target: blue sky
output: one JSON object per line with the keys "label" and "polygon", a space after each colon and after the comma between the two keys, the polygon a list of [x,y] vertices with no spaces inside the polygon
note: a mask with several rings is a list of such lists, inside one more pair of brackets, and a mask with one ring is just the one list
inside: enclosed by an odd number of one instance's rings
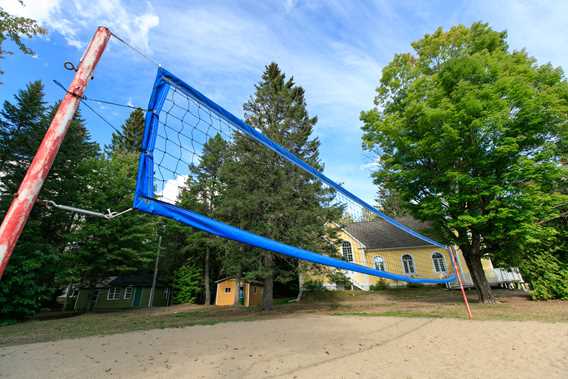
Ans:
{"label": "blue sky", "polygon": [[[265,65],[274,60],[305,89],[310,113],[319,117],[316,132],[322,143],[321,154],[328,175],[368,201],[374,200],[376,190],[370,177],[374,157],[362,149],[359,113],[371,107],[381,70],[397,52],[409,51],[411,42],[441,26],[446,28],[459,23],[468,25],[477,20],[489,22],[496,30],[508,30],[510,46],[515,49],[525,48],[542,63],[551,62],[568,70],[568,33],[568,2],[486,1],[292,1],[156,1],[96,0],[26,0],[24,8],[15,0],[0,0],[0,6],[13,13],[35,18],[50,31],[47,36],[28,41],[37,54],[32,57],[17,53],[0,62],[5,73],[0,88],[0,102],[9,99],[30,80],[43,80],[48,101],[54,101],[62,97],[62,91],[51,82],[55,79],[67,86],[73,75],[62,67],[66,60],[76,63],[97,25],[107,25],[118,35],[237,115],[242,117],[242,105],[252,93]],[[104,55],[93,81],[89,85],[87,96],[143,106],[147,103],[156,69],[154,65],[113,40]],[[82,110],[94,139],[103,145],[109,142],[112,130],[87,110]],[[109,106],[96,106],[114,125],[120,125],[129,112]]]}

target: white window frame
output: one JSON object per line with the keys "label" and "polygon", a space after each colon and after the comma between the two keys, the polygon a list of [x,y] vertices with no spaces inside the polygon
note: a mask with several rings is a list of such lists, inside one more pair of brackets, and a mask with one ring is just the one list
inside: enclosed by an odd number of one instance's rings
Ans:
{"label": "white window frame", "polygon": [[107,300],[112,301],[121,299],[122,291],[123,290],[119,287],[112,287],[108,289],[107,294]]}
{"label": "white window frame", "polygon": [[[433,269],[435,273],[447,273],[447,266],[445,258],[443,254],[439,252],[436,252],[432,253],[432,259]],[[442,270],[438,270],[438,268],[436,262],[438,259],[438,264],[441,265]]]}
{"label": "white window frame", "polygon": [[[341,244],[341,249],[342,255],[345,261],[350,262],[354,262],[354,254],[352,244],[348,241],[343,240]],[[348,250],[347,252],[345,251]]]}
{"label": "white window frame", "polygon": [[[410,254],[406,253],[401,256],[401,262],[404,274],[411,275],[416,274],[416,265],[414,257]],[[412,265],[412,271],[407,271],[405,262],[404,257],[406,256],[410,257],[410,261]]]}
{"label": "white window frame", "polygon": [[123,297],[124,300],[128,300],[131,299],[134,291],[134,287],[130,286],[128,286],[127,288],[126,286]]}
{"label": "white window frame", "polygon": [[[374,256],[373,258],[373,262],[375,269],[382,271],[386,271],[386,265],[384,257],[380,256]],[[379,259],[382,261],[380,262],[382,265],[382,269],[377,267],[377,260]]]}

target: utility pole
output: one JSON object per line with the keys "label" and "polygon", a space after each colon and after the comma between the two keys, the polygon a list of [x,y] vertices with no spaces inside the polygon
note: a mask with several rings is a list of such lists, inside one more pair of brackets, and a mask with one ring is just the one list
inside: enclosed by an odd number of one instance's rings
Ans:
{"label": "utility pole", "polygon": [[153,306],[153,302],[155,293],[155,289],[157,281],[158,267],[160,254],[162,237],[160,234],[158,237],[158,245],[154,271],[152,285],[150,293],[149,298],[148,308],[151,308]]}

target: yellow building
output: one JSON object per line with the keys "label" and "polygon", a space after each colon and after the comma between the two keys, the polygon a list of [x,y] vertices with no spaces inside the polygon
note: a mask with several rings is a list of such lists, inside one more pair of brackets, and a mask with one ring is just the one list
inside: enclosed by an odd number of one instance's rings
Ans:
{"label": "yellow building", "polygon": [[[245,281],[241,280],[239,288],[239,303],[245,306],[253,306],[260,305],[262,301],[263,291],[263,283],[256,281]],[[236,281],[234,278],[225,278],[217,281],[217,287],[215,305],[221,306],[234,305],[235,303]]]}
{"label": "yellow building", "polygon": [[[338,234],[339,240],[338,249],[344,260],[383,271],[419,278],[441,279],[450,275],[455,271],[451,259],[447,250],[429,244],[395,227],[381,219],[372,221],[347,224]],[[342,270],[356,288],[367,290],[373,285],[380,283],[390,286],[405,286],[407,282],[384,279],[360,273]],[[428,225],[408,217],[397,220],[417,231],[423,231],[428,229]],[[459,260],[466,284],[472,286],[471,278],[461,252],[457,248]],[[494,271],[490,258],[485,258],[482,263],[489,280]],[[335,284],[324,278],[323,285],[329,289],[341,289]],[[308,276],[307,280],[316,280],[316,278]]]}

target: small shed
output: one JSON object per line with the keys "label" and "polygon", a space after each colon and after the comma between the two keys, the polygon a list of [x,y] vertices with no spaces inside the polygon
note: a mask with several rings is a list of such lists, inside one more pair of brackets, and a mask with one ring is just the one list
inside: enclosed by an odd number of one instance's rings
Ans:
{"label": "small shed", "polygon": [[[69,297],[66,302],[68,310],[70,308],[76,311],[101,311],[148,307],[153,277],[152,273],[139,273],[119,276],[108,277],[100,281],[95,285],[90,287],[84,286],[79,286],[70,291]],[[165,283],[159,280],[157,280],[152,306],[166,306],[170,304],[171,300],[171,288]]]}
{"label": "small shed", "polygon": [[[246,306],[256,306],[262,304],[263,288],[263,284],[258,281],[251,281],[241,280],[239,288],[239,304]],[[236,278],[225,278],[217,281],[216,280],[217,286],[215,305],[220,306],[235,305]]]}

